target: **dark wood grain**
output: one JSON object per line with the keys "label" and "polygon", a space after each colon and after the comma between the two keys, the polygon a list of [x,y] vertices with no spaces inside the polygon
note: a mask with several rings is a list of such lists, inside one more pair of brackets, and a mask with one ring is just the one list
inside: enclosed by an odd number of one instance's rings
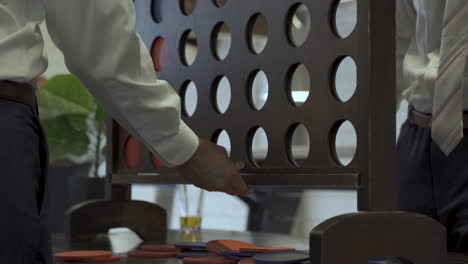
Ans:
{"label": "dark wood grain", "polygon": [[400,212],[379,212],[377,213],[356,213],[341,215],[327,220],[319,225],[311,232],[310,241],[310,247],[316,253],[311,253],[311,264],[365,263],[372,258],[386,256],[394,256],[410,261],[415,264],[442,264],[447,263],[446,236],[445,228],[440,224],[431,218],[417,214]]}
{"label": "dark wood grain", "polygon": [[[299,186],[313,188],[359,188],[359,175],[355,174],[340,174],[326,173],[308,174],[291,174],[289,175],[277,173],[253,174],[247,174],[243,173],[242,176],[249,185],[265,185],[264,182],[267,181],[273,177],[276,180],[267,185],[274,186]],[[145,174],[136,175],[130,174],[115,174],[113,177],[113,184],[187,184],[188,182],[175,174],[161,174],[163,175]]]}
{"label": "dark wood grain", "polygon": [[[310,13],[312,28],[308,38],[302,46],[296,47],[288,40],[287,21],[291,16],[290,11],[298,4],[293,1],[246,0],[230,1],[220,9],[211,1],[198,1],[192,14],[187,16],[180,11],[180,1],[168,1],[164,6],[166,13],[160,23],[155,23],[151,16],[151,0],[136,0],[137,21],[136,27],[149,49],[157,37],[163,36],[167,44],[169,61],[163,70],[157,74],[158,78],[166,80],[180,93],[187,80],[194,81],[198,89],[198,107],[193,117],[182,116],[199,136],[210,139],[220,129],[227,130],[231,141],[231,159],[247,161],[246,172],[252,185],[288,185],[288,177],[296,184],[328,188],[332,185],[359,188],[364,197],[368,198],[366,191],[370,186],[367,182],[352,180],[351,175],[358,175],[367,181],[370,164],[368,140],[371,136],[377,140],[393,142],[391,129],[385,134],[375,134],[369,127],[380,125],[371,121],[371,89],[375,89],[371,76],[382,64],[390,68],[393,62],[387,57],[373,59],[379,49],[392,48],[392,42],[376,49],[381,42],[371,42],[371,33],[368,29],[371,22],[369,0],[358,1],[358,23],[353,33],[344,40],[335,34],[331,21],[334,20],[334,8],[337,2],[333,0],[313,1],[303,1]],[[143,147],[138,168],[127,169],[124,154],[124,143],[130,135],[115,123],[112,128],[116,135],[111,170],[113,183],[122,182],[122,175],[134,175],[156,173],[151,180],[143,180],[148,183],[182,183],[173,177],[173,171],[166,169],[157,169],[152,166],[150,153]],[[341,166],[334,158],[330,142],[334,139],[333,127],[343,120],[349,120],[356,129],[358,137],[357,153],[353,161],[347,166]],[[334,73],[338,62],[345,56],[353,57],[358,67],[358,89],[348,102],[342,102],[334,95]],[[288,96],[290,69],[301,63],[307,67],[312,81],[309,99],[301,107],[296,107]],[[289,129],[299,123],[303,124],[309,132],[311,148],[309,157],[298,168],[289,156],[288,139]],[[251,106],[248,89],[251,74],[258,70],[264,71],[269,81],[269,95],[265,105],[259,112]],[[269,141],[269,154],[260,167],[256,166],[249,154],[249,132],[258,125],[266,131]],[[265,49],[258,56],[249,49],[248,35],[251,18],[260,13],[266,17],[269,27],[260,29],[262,34],[268,34],[268,42]],[[232,41],[229,55],[222,61],[216,59],[212,50],[212,32],[221,21],[227,24],[232,34]],[[213,103],[213,83],[222,75],[229,79],[231,86],[231,103],[226,113],[220,114]],[[183,35],[189,29],[196,33],[198,48],[197,58],[192,66],[186,66],[180,56],[180,42]],[[390,124],[391,105],[383,105],[385,116]],[[377,24],[374,29],[388,31],[384,24]],[[393,78],[392,72],[382,72],[386,79]],[[394,89],[390,83],[379,89]],[[394,164],[391,158],[387,164]],[[337,174],[344,180],[337,180]],[[139,181],[143,178],[133,177]],[[371,183],[378,184],[379,180]]]}

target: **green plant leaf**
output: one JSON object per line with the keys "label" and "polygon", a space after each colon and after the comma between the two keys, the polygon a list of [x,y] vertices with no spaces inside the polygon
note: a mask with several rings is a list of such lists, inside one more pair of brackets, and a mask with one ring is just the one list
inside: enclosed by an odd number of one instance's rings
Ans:
{"label": "green plant leaf", "polygon": [[81,115],[88,116],[96,110],[97,106],[93,98],[87,90],[75,76],[68,74],[64,75],[58,75],[52,78],[38,90],[37,96],[39,108],[41,115],[41,120],[44,120],[65,115]]}
{"label": "green plant leaf", "polygon": [[106,115],[103,107],[99,104],[97,104],[96,116],[96,120],[100,122],[105,122],[106,120]]}
{"label": "green plant leaf", "polygon": [[[106,121],[106,116],[103,108],[96,104],[95,100],[77,78],[69,74],[64,75],[58,75],[52,78],[38,90],[38,102],[40,113],[40,117],[47,137],[49,142],[51,164],[64,159],[70,154],[77,156],[84,155],[94,148],[91,144],[90,136],[105,137]],[[91,122],[87,122],[91,116],[95,119]],[[99,148],[97,153],[101,153]],[[97,133],[88,133],[96,131]]]}
{"label": "green plant leaf", "polygon": [[42,124],[46,135],[49,142],[49,147],[50,163],[52,164],[56,162],[65,158],[67,154],[71,154],[79,156],[87,153],[90,144],[90,140],[86,133],[81,132],[72,127],[69,123],[66,117],[61,116],[53,119],[42,120]]}
{"label": "green plant leaf", "polygon": [[83,115],[78,115],[74,114],[76,115],[70,115],[64,116],[71,127],[78,131],[86,132],[88,129],[88,127],[86,121],[87,117]]}

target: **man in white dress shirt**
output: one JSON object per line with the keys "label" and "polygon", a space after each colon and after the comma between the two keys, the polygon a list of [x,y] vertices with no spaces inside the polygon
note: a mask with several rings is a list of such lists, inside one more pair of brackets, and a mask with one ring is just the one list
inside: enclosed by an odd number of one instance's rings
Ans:
{"label": "man in white dress shirt", "polygon": [[397,0],[397,92],[399,97],[407,100],[410,106],[408,121],[403,125],[397,147],[397,177],[399,206],[401,210],[418,212],[434,218],[442,223],[447,229],[449,250],[468,253],[468,138],[462,136],[468,126],[468,68],[467,64],[468,44],[468,0]]}
{"label": "man in white dress shirt", "polygon": [[157,79],[149,52],[134,29],[135,14],[132,0],[0,0],[0,178],[2,189],[0,196],[0,263],[11,264],[51,264],[50,246],[45,221],[47,208],[45,204],[46,188],[47,146],[37,116],[33,84],[35,79],[47,69],[47,60],[39,24],[45,20],[50,34],[57,47],[63,52],[68,69],[79,78],[97,100],[123,127],[142,142],[168,166],[175,167],[180,175],[199,187],[212,191],[220,191],[235,195],[247,195],[251,192],[238,173],[243,164],[231,162],[224,149],[199,137],[180,119],[180,98],[167,82]]}

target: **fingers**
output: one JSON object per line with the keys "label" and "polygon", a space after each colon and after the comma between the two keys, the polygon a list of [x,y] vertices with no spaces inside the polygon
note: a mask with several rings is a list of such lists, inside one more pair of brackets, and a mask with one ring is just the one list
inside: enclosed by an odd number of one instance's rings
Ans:
{"label": "fingers", "polygon": [[192,158],[183,166],[179,166],[177,169],[178,174],[193,184],[208,191],[213,191],[224,192],[231,195],[241,195],[246,196],[252,194],[252,188],[247,185],[242,178],[239,173],[245,166],[244,162],[233,162],[229,159],[228,154],[226,149],[208,141],[201,139],[200,147]]}
{"label": "fingers", "polygon": [[249,195],[253,194],[254,190],[254,187],[252,186],[248,186],[249,190],[248,191],[248,195]]}
{"label": "fingers", "polygon": [[229,154],[226,148],[219,146],[219,148],[224,156],[227,157],[229,156]]}
{"label": "fingers", "polygon": [[247,192],[246,190],[245,194],[240,194],[240,196],[248,196],[250,195],[254,192],[255,188],[253,186],[247,185]]}
{"label": "fingers", "polygon": [[235,162],[236,167],[240,170],[244,168],[245,168],[245,163],[241,161],[236,161],[238,162]]}
{"label": "fingers", "polygon": [[[247,196],[253,193],[254,189],[252,186],[248,186],[247,184],[247,192],[243,194],[241,194],[239,195],[246,196]],[[245,168],[245,163],[241,161],[239,161],[235,163],[237,168],[240,170]],[[244,184],[242,185],[245,185],[245,183],[241,176],[240,179]],[[243,186],[242,187],[243,189]]]}
{"label": "fingers", "polygon": [[253,188],[248,186],[247,185],[244,181],[239,172],[239,170],[243,169],[245,167],[245,163],[243,162],[239,162],[239,161],[234,163],[235,167],[235,172],[233,172],[231,176],[228,179],[228,185],[224,191],[225,192],[231,195],[235,195],[246,196],[250,195],[253,191]]}
{"label": "fingers", "polygon": [[231,182],[232,187],[236,195],[247,196],[250,194],[250,190],[249,188],[240,175],[241,174],[235,174],[237,175],[233,175]]}
{"label": "fingers", "polygon": [[229,186],[229,188],[228,186],[224,192],[232,196],[235,196],[236,194],[235,190],[233,190],[235,189],[231,187],[233,186]]}
{"label": "fingers", "polygon": [[238,184],[235,183],[240,177],[238,169],[242,164],[237,164],[232,163],[232,169],[227,172],[228,174],[223,177],[224,178],[223,187],[221,191],[233,196],[241,194],[242,190],[239,190]]}

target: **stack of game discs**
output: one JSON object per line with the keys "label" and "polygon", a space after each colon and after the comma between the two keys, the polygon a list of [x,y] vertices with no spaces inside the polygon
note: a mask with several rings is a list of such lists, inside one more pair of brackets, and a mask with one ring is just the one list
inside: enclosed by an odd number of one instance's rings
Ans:
{"label": "stack of game discs", "polygon": [[187,257],[183,259],[183,263],[186,264],[236,264],[237,260],[230,259],[224,256],[209,256],[207,257]]}
{"label": "stack of game discs", "polygon": [[249,264],[253,263],[260,264],[287,264],[302,263],[309,260],[309,252],[303,251],[298,251],[294,248],[282,247],[258,247],[254,245],[239,241],[233,241],[219,240],[210,242],[210,246],[217,254],[221,254],[230,259],[238,261],[239,264]]}
{"label": "stack of game discs", "polygon": [[[227,259],[232,260],[240,264],[292,264],[305,262],[309,260],[309,252],[305,251],[298,251],[294,248],[282,247],[258,247],[252,244],[241,241],[231,240],[215,240],[207,243],[208,250]],[[227,261],[219,262],[217,263],[222,264],[227,263]],[[188,264],[198,264],[196,263],[185,263]],[[213,262],[212,262],[212,264],[218,264]]]}
{"label": "stack of game discs", "polygon": [[[222,254],[227,256],[232,259],[241,260],[248,258],[254,257],[258,255],[263,253],[276,252],[298,252],[295,248],[279,247],[247,247],[245,248],[241,248],[238,250],[228,250],[222,251]],[[302,253],[306,253],[307,252],[299,251]]]}
{"label": "stack of game discs", "polygon": [[[224,256],[219,252],[225,247],[220,243],[215,243],[211,241],[207,243],[206,242],[205,247],[204,256],[187,255],[183,258],[184,264],[236,264],[237,260],[230,259],[226,256]],[[222,241],[227,241],[226,239]],[[244,242],[239,242],[242,243]]]}
{"label": "stack of game discs", "polygon": [[181,243],[177,243],[174,245],[182,251],[177,255],[178,260],[179,259],[184,259],[190,257],[209,257],[214,256],[216,255],[208,251],[207,247],[205,242],[179,242]]}
{"label": "stack of game discs", "polygon": [[215,255],[207,251],[206,247],[206,243],[198,242],[182,242],[174,245],[172,244],[146,244],[141,246],[139,250],[132,251],[128,253],[128,264],[144,264],[165,263],[163,264],[172,263],[181,263],[177,260],[187,257],[199,256],[213,256]]}
{"label": "stack of game discs", "polygon": [[55,253],[56,264],[60,264],[73,263],[99,264],[103,263],[112,264],[120,264],[121,260],[120,256],[114,255],[108,251],[72,251],[68,252]]}
{"label": "stack of game discs", "polygon": [[[234,240],[214,240],[207,243],[201,242],[183,242],[172,245],[163,244],[151,245],[142,245],[139,250],[135,250],[127,253],[127,264],[180,264],[180,259],[182,259],[184,264],[292,264],[307,263],[309,260],[309,252],[286,247],[258,247],[252,244],[246,242]],[[56,264],[80,263],[95,264],[103,263],[114,264],[122,264],[120,256],[114,255],[108,251],[73,251],[71,252],[64,252],[55,254]],[[386,258],[377,258],[366,263],[369,264],[378,264],[385,263]]]}
{"label": "stack of game discs", "polygon": [[[155,245],[151,247],[145,247],[146,250],[138,250],[132,251],[127,253],[128,258],[127,259],[127,264],[147,264],[168,263],[176,263],[174,260],[178,253],[177,251],[166,251],[168,250],[166,247],[165,251],[154,251],[158,247]],[[151,248],[153,250],[147,250]]]}

